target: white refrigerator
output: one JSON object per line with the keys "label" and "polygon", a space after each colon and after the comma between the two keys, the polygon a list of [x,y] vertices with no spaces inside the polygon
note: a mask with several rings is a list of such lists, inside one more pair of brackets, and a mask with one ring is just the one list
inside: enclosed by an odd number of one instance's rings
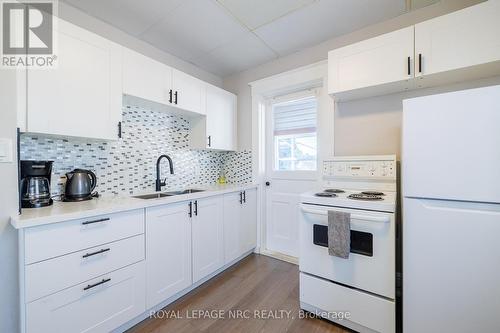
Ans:
{"label": "white refrigerator", "polygon": [[403,202],[403,333],[486,332],[500,332],[500,86],[487,87],[410,99],[403,102],[402,178]]}

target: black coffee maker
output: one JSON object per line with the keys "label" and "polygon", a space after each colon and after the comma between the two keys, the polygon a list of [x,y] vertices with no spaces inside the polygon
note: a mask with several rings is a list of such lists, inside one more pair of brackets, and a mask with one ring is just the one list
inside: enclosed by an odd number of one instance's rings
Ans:
{"label": "black coffee maker", "polygon": [[21,207],[24,208],[37,208],[53,205],[53,200],[51,199],[50,188],[51,174],[53,161],[44,161],[22,160],[20,162],[20,185]]}

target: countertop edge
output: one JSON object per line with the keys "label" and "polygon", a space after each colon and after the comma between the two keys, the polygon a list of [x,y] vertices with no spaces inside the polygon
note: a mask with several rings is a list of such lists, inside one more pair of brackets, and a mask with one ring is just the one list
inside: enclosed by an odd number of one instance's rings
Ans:
{"label": "countertop edge", "polygon": [[231,186],[227,188],[215,189],[206,189],[205,191],[182,195],[173,196],[157,199],[148,200],[133,198],[132,196],[128,197],[116,198],[116,203],[109,204],[109,207],[105,207],[93,209],[81,210],[72,212],[22,219],[22,215],[15,215],[10,217],[10,223],[14,228],[19,230],[34,227],[57,223],[109,214],[134,210],[170,204],[213,196],[226,194],[249,189],[257,188],[259,184],[244,184]]}

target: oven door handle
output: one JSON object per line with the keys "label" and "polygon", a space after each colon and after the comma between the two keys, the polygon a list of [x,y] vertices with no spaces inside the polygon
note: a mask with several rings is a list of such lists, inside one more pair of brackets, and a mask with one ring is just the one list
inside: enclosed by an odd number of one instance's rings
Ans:
{"label": "oven door handle", "polygon": [[[385,223],[389,223],[390,221],[390,216],[379,217],[362,215],[356,214],[351,214],[351,220],[361,220],[370,222]],[[318,215],[327,216],[329,211],[311,209],[302,207],[302,210],[304,213]]]}

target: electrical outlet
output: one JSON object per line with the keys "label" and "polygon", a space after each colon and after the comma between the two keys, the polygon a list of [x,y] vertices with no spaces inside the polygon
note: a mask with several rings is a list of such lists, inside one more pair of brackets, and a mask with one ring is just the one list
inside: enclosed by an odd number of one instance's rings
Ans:
{"label": "electrical outlet", "polygon": [[12,153],[13,155],[12,143],[12,139],[0,138],[0,163],[11,163],[13,162],[13,158]]}

